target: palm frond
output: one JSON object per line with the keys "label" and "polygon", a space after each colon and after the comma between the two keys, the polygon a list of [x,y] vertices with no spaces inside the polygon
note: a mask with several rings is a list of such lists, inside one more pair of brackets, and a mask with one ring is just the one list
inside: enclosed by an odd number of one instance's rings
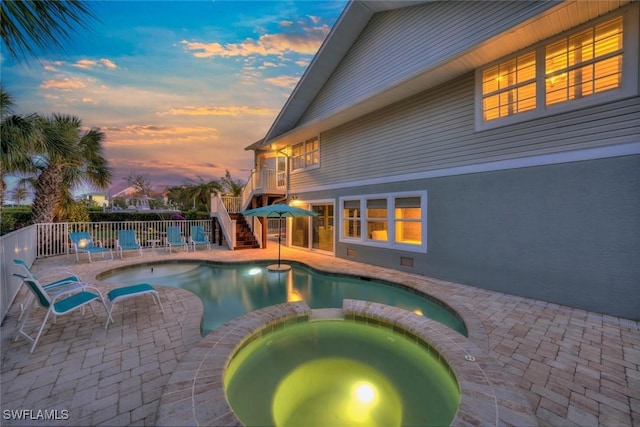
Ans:
{"label": "palm frond", "polygon": [[0,37],[10,56],[18,60],[22,58],[27,60],[28,56],[37,56],[38,51],[64,51],[65,43],[69,41],[76,27],[86,29],[90,28],[90,22],[98,19],[91,10],[87,2],[76,0],[23,0],[19,1],[4,1],[0,3]]}

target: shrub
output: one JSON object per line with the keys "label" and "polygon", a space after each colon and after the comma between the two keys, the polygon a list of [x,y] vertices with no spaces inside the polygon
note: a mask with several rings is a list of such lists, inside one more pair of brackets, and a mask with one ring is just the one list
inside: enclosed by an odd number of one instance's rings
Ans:
{"label": "shrub", "polygon": [[2,215],[0,223],[0,235],[2,235],[10,232],[14,230],[14,228],[16,221],[12,214],[6,212],[2,212]]}

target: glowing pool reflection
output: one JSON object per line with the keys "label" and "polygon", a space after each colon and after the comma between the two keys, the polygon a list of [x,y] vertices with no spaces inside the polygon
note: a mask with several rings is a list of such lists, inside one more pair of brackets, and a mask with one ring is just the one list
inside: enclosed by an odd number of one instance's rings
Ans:
{"label": "glowing pool reflection", "polygon": [[405,309],[440,322],[466,336],[467,330],[461,318],[443,305],[408,290],[384,283],[352,277],[325,274],[302,266],[294,265],[293,269],[285,273],[268,272],[265,264],[226,264],[202,262],[159,262],[142,264],[111,270],[98,275],[98,279],[120,285],[143,283],[171,286],[189,290],[199,296],[203,303],[204,312],[202,322],[203,335],[232,319],[252,311],[284,302],[305,301],[311,308],[341,308],[343,299],[358,299],[381,303]]}
{"label": "glowing pool reflection", "polygon": [[325,320],[295,324],[262,336],[241,349],[232,359],[225,374],[225,389],[229,403],[240,420],[246,425],[303,426],[307,427],[344,426],[354,427],[367,426],[391,427],[405,425],[449,425],[454,418],[459,401],[459,390],[455,380],[438,358],[423,347],[388,328],[381,328],[350,321]]}

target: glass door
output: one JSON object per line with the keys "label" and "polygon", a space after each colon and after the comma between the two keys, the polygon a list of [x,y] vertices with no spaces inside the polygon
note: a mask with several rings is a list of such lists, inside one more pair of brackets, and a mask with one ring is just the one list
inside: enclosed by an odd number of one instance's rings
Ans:
{"label": "glass door", "polygon": [[312,238],[312,248],[329,252],[333,252],[334,248],[334,209],[333,204],[328,204],[324,205],[313,205],[311,209],[319,215],[312,218],[312,229],[313,233]]}
{"label": "glass door", "polygon": [[319,216],[313,217],[292,218],[291,221],[292,230],[291,241],[292,246],[308,249],[320,250],[330,252],[334,252],[334,207],[332,203],[330,204],[316,204],[298,205],[298,207],[316,212]]}

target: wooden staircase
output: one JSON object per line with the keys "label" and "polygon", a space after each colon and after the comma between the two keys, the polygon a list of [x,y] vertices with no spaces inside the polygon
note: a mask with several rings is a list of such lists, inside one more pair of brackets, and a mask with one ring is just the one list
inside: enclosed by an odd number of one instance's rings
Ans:
{"label": "wooden staircase", "polygon": [[259,243],[256,239],[248,225],[243,215],[239,213],[230,213],[229,215],[231,219],[236,221],[236,245],[234,248],[235,250],[255,248],[259,248],[260,247]]}

